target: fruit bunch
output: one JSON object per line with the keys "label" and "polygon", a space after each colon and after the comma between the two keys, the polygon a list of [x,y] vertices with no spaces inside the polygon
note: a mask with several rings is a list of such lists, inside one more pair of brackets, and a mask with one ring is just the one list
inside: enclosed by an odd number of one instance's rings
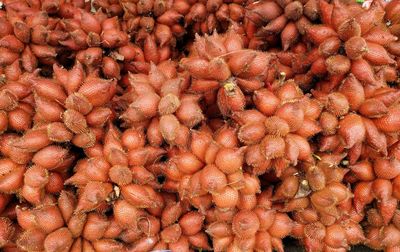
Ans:
{"label": "fruit bunch", "polygon": [[0,7],[0,246],[3,251],[92,251],[119,252],[168,250],[175,251],[285,251],[286,237],[295,238],[308,251],[345,251],[356,245],[362,244],[376,250],[395,251],[400,250],[400,213],[397,208],[400,197],[400,91],[399,84],[400,42],[400,1],[367,0],[362,3],[347,0],[261,0],[134,0],[56,0],[5,0]]}

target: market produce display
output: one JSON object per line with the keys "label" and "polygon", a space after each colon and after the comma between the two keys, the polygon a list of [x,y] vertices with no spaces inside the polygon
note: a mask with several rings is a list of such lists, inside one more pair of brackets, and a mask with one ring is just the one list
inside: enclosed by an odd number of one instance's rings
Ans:
{"label": "market produce display", "polygon": [[0,250],[7,252],[76,252],[217,251],[285,251],[284,237],[293,237],[309,252],[341,252],[361,244],[376,250],[400,252],[400,63],[400,0],[107,0],[6,0],[1,2],[0,17]]}

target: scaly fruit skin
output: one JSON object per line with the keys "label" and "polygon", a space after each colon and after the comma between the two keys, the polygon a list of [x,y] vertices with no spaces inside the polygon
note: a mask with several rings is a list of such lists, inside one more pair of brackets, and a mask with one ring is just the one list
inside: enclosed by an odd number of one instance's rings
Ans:
{"label": "scaly fruit skin", "polygon": [[307,251],[344,251],[357,244],[364,244],[376,250],[397,251],[400,246],[400,221],[397,206],[400,199],[400,117],[398,75],[400,60],[400,0],[353,2],[316,0],[300,1],[145,0],[43,1],[5,0],[0,15],[0,213],[0,248],[5,251],[152,251],[157,250],[190,251],[197,249],[220,251],[284,251],[283,239],[289,235],[298,239]]}

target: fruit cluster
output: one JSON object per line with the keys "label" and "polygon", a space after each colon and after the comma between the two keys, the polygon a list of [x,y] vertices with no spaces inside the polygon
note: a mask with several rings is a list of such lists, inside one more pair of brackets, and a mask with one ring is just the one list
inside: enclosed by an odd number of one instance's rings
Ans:
{"label": "fruit cluster", "polygon": [[140,252],[161,250],[182,251],[284,251],[284,238],[290,236],[297,239],[307,251],[345,251],[358,244],[390,252],[400,250],[400,211],[397,207],[400,199],[400,41],[400,0],[368,0],[362,3],[346,0],[92,0],[4,0],[0,10],[0,248],[6,252],[29,251],[36,252],[93,251]]}

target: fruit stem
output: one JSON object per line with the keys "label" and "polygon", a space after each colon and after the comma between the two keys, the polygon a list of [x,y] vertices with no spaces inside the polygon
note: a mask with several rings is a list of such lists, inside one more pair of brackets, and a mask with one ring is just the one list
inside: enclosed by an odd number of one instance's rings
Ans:
{"label": "fruit stem", "polygon": [[314,153],[311,155],[316,159],[320,161],[321,159],[322,158],[318,155]]}
{"label": "fruit stem", "polygon": [[229,92],[233,92],[235,88],[236,85],[230,80],[226,82],[225,82],[223,86],[226,91]]}

